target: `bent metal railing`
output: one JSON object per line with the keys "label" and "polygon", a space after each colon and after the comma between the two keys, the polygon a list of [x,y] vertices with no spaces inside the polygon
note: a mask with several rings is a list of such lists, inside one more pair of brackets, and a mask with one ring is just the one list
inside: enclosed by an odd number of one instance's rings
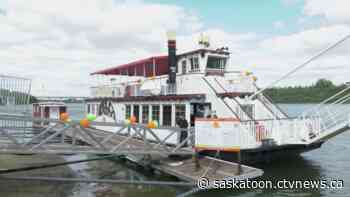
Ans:
{"label": "bent metal railing", "polygon": [[[29,138],[15,136],[12,131],[5,128],[0,128],[0,153],[13,153],[28,154],[37,153],[60,154],[73,154],[77,153],[92,154],[111,154],[124,155],[128,154],[159,155],[192,155],[193,138],[194,132],[191,132],[191,129],[169,128],[158,128],[172,131],[166,136],[161,138],[151,129],[139,124],[126,125],[126,124],[98,122],[92,122],[91,127],[85,128],[81,127],[77,121],[66,123],[57,120],[47,119],[40,119],[23,116],[7,116],[1,115],[0,120],[20,120],[29,122],[34,121],[46,121],[54,123],[50,126],[37,132],[33,132]],[[188,132],[187,137],[176,144],[169,145],[166,140],[173,135],[184,130]],[[104,126],[119,127],[115,133],[95,129],[94,126]]]}

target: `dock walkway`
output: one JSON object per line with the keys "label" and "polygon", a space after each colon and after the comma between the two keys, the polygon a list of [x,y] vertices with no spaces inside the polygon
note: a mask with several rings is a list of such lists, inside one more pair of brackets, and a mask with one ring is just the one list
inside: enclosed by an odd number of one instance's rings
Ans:
{"label": "dock walkway", "polygon": [[[141,125],[119,125],[119,130],[115,132],[104,131],[97,129],[93,126],[100,125],[112,126],[116,123],[94,123],[88,128],[81,127],[78,122],[65,123],[58,121],[53,121],[54,124],[43,130],[31,136],[30,140],[20,140],[12,135],[10,131],[0,127],[0,154],[92,154],[121,155],[126,156],[126,158],[139,164],[147,166],[164,173],[172,175],[182,180],[195,184],[199,178],[205,177],[211,180],[219,180],[233,178],[255,178],[263,174],[262,170],[232,162],[225,161],[211,157],[198,157],[191,144],[187,147],[183,147],[183,144],[169,146],[163,139],[158,138],[152,130]],[[192,136],[190,134],[185,140],[189,143]],[[153,141],[145,137],[152,135]],[[33,121],[33,118],[28,118],[24,121]],[[125,130],[133,132],[125,135]],[[178,128],[173,128],[175,132],[179,132]],[[176,155],[176,160],[171,156]],[[122,129],[124,133],[121,133]]]}

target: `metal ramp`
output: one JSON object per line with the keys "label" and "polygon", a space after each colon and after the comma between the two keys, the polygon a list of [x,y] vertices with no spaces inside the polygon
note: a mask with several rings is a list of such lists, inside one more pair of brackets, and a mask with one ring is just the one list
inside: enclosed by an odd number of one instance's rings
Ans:
{"label": "metal ramp", "polygon": [[[140,124],[134,124],[130,125],[122,123],[92,122],[91,127],[85,128],[80,126],[78,121],[73,121],[66,123],[57,120],[49,119],[40,119],[29,117],[0,115],[0,119],[9,120],[23,119],[23,121],[49,121],[55,124],[44,129],[37,133],[32,133],[32,137],[27,140],[18,140],[22,137],[15,137],[12,132],[0,128],[0,154],[73,154],[112,155],[125,156],[130,160],[142,166],[147,166],[169,175],[173,175],[182,180],[189,181],[193,186],[200,177],[206,177],[210,180],[218,180],[237,177],[254,178],[261,176],[263,172],[262,170],[232,162],[225,161],[211,157],[199,157],[192,140],[193,132],[183,141],[173,146],[166,144],[166,140],[168,136],[163,139],[155,134],[154,129],[150,129]],[[104,131],[94,128],[96,126],[111,126],[120,127],[119,131],[113,132]],[[169,136],[184,130],[177,128],[167,128],[173,130]],[[168,157],[171,155],[181,156],[182,160],[174,160]],[[149,134],[153,136],[153,140],[148,138]],[[188,146],[184,147],[182,146],[188,141]],[[131,157],[139,159],[133,161]],[[122,132],[127,131],[128,133]]]}
{"label": "metal ramp", "polygon": [[350,86],[345,86],[345,84],[343,89],[334,95],[325,100],[313,108],[303,113],[298,119],[305,120],[308,125],[309,134],[308,135],[309,139],[307,140],[308,144],[327,140],[337,135],[350,129],[349,125],[350,109],[350,105],[346,105],[350,100]]}

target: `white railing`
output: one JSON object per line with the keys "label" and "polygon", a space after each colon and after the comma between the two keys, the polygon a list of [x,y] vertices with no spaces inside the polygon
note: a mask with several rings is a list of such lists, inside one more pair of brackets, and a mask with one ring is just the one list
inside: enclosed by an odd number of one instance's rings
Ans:
{"label": "white railing", "polygon": [[318,129],[320,126],[318,120],[306,120],[308,121],[297,119],[268,119],[270,120],[248,121],[234,121],[230,122],[224,121],[219,123],[220,125],[218,128],[212,129],[212,123],[200,123],[196,122],[196,144],[204,144],[215,147],[239,147],[242,149],[254,149],[262,146],[264,141],[270,141],[274,145],[301,144],[308,144],[309,128]]}
{"label": "white railing", "polygon": [[[296,119],[272,119],[268,120],[246,121],[241,123],[242,125],[246,125],[246,127],[257,141],[260,142],[265,139],[272,139],[277,145],[288,144],[297,144],[304,143],[302,140],[307,136],[304,136],[305,132],[308,128],[306,122]],[[315,125],[314,121],[311,125]]]}
{"label": "white railing", "polygon": [[254,81],[251,76],[237,75],[234,76],[232,75],[228,76],[222,77],[217,77],[216,80],[223,86],[227,93],[228,92],[241,92],[250,93],[255,91],[254,82]]}
{"label": "white railing", "polygon": [[259,147],[261,144],[261,142],[255,139],[249,124],[243,124],[237,121],[218,121],[219,126],[213,129],[213,125],[216,120],[210,121],[201,121],[196,120],[195,135],[195,140],[196,146],[213,147],[238,147],[241,149],[251,149]]}
{"label": "white railing", "polygon": [[[141,86],[142,85],[133,83],[129,85],[125,84],[124,86],[118,85],[103,85],[92,87],[90,87],[90,93],[92,97],[114,97],[135,96],[149,96],[153,93],[147,90],[140,90]],[[160,84],[160,89],[158,93],[156,94],[163,95],[170,95],[175,94],[177,93],[177,89],[176,85],[162,84]]]}
{"label": "white railing", "polygon": [[350,101],[350,86],[346,86],[345,88],[329,98],[325,100],[315,107],[311,109],[304,112],[299,118],[303,120],[309,120],[318,121],[319,127],[310,129],[310,133],[309,138],[310,142],[318,141],[330,137],[335,133],[347,127],[348,127],[350,110],[350,105],[345,103],[347,103]]}
{"label": "white railing", "polygon": [[277,105],[272,103],[268,97],[263,94],[259,94],[257,97],[264,106],[270,111],[274,118],[280,119],[281,118],[286,118],[288,117]]}

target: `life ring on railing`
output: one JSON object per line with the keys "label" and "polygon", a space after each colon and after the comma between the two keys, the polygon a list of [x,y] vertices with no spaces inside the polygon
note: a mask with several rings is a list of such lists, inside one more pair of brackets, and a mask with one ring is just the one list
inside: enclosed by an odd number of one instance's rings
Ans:
{"label": "life ring on railing", "polygon": [[257,125],[255,126],[256,134],[256,141],[260,142],[260,141],[266,137],[265,134],[265,129],[264,125]]}

